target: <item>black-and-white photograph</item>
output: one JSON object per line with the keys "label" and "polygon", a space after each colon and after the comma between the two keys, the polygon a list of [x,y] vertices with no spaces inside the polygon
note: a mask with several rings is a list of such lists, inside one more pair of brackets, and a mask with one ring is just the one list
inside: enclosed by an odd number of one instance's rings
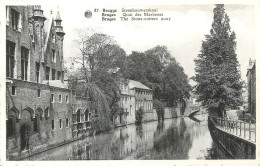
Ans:
{"label": "black-and-white photograph", "polygon": [[5,101],[6,112],[2,111],[1,119],[5,120],[6,126],[2,126],[2,137],[6,137],[5,161],[38,161],[111,160],[216,160],[257,159],[256,146],[256,119],[260,118],[256,111],[256,14],[256,4],[202,4],[142,5],[82,5],[78,3],[50,5],[4,5],[6,22],[1,22],[6,29],[5,38],[1,38],[2,46],[6,48],[2,70],[4,74]]}

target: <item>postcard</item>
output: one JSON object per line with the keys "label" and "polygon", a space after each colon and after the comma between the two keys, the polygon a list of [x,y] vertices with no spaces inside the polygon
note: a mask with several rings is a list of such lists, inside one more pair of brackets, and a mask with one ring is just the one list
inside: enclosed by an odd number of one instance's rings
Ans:
{"label": "postcard", "polygon": [[122,2],[116,1],[105,2],[71,1],[56,1],[45,3],[41,1],[4,1],[1,5],[1,38],[0,45],[2,66],[1,71],[1,130],[1,165],[43,165],[48,164],[69,165],[130,165],[134,164],[165,165],[259,165],[258,137],[259,119],[257,100],[259,96],[258,77],[256,63],[259,52],[259,1],[227,1],[213,2],[207,1],[195,2],[165,1]]}

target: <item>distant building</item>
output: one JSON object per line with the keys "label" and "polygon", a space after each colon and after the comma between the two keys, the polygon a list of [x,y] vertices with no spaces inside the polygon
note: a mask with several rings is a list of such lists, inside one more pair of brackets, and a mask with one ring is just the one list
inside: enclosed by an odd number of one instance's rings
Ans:
{"label": "distant building", "polygon": [[249,60],[249,65],[247,69],[247,77],[248,93],[248,110],[254,117],[255,119],[256,117],[256,62],[257,61],[249,59],[251,60]]}
{"label": "distant building", "polygon": [[121,81],[120,89],[121,93],[120,107],[123,109],[123,113],[119,116],[117,117],[115,122],[117,126],[119,124],[123,125],[136,123],[135,122],[136,111],[141,107],[143,108],[144,112],[143,122],[144,121],[157,120],[157,115],[155,110],[153,110],[153,93],[152,89],[149,88],[141,83],[137,81],[131,80],[124,80],[126,81]]}
{"label": "distant building", "polygon": [[6,9],[6,156],[7,160],[13,160],[20,159],[39,152],[70,141],[80,136],[88,130],[90,126],[89,121],[89,115],[91,111],[88,105],[88,99],[80,98],[76,97],[75,92],[69,88],[64,82],[64,76],[63,43],[65,33],[61,24],[62,20],[58,11],[55,18],[52,15],[48,20],[44,15],[41,6],[7,6]]}
{"label": "distant building", "polygon": [[119,118],[119,123],[122,124],[131,124],[135,123],[135,101],[134,90],[130,88],[130,81],[128,80],[124,81],[126,82],[122,81],[120,87],[120,89],[121,93],[120,106],[123,110],[123,114],[117,118]]}
{"label": "distant building", "polygon": [[137,81],[131,80],[129,80],[129,89],[133,90],[134,91],[135,103],[135,112],[141,107],[143,108],[144,112],[143,122],[144,121],[146,121],[157,120],[157,116],[155,111],[153,108],[153,90],[149,88],[141,83]]}

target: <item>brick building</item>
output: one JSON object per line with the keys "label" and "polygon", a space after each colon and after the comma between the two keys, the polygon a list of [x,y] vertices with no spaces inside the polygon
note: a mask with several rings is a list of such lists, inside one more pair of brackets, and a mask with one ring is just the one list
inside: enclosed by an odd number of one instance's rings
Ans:
{"label": "brick building", "polygon": [[[63,81],[64,77],[63,44],[63,40],[65,35],[61,22],[62,22],[59,11],[55,18],[51,15],[49,19],[45,17],[41,6],[7,6],[6,9],[6,156],[7,160],[20,159],[39,152],[70,141],[85,133],[90,126],[89,114],[91,113],[89,106],[88,100],[76,97],[75,92],[69,88]],[[76,122],[73,121],[78,114],[82,117]]]}
{"label": "brick building", "polygon": [[249,65],[247,69],[247,77],[248,93],[248,110],[250,114],[254,116],[255,119],[256,117],[256,62],[257,61],[249,59],[251,60],[249,60]]}

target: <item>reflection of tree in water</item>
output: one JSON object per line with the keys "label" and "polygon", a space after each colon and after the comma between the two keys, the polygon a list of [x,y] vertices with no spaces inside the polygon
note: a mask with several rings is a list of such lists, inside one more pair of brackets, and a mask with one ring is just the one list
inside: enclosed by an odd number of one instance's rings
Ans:
{"label": "reflection of tree in water", "polygon": [[155,149],[150,153],[150,158],[155,159],[187,159],[188,157],[188,153],[192,143],[191,140],[191,136],[189,132],[184,133],[187,127],[185,122],[183,118],[181,118],[180,121],[180,125],[178,126],[175,124],[171,124],[171,126],[161,134],[157,134],[158,132],[157,130],[155,133],[154,144],[153,148]]}
{"label": "reflection of tree in water", "polygon": [[136,132],[137,136],[141,137],[139,138],[142,139],[143,135],[143,129],[142,124],[138,124],[137,126],[136,124]]}
{"label": "reflection of tree in water", "polygon": [[154,138],[158,137],[163,131],[165,126],[164,121],[163,121],[157,124],[156,132],[155,130],[154,134]]}
{"label": "reflection of tree in water", "polygon": [[84,152],[84,146],[82,146],[78,141],[77,143],[72,145],[72,159],[75,160],[82,160],[82,155]]}
{"label": "reflection of tree in water", "polygon": [[212,144],[211,148],[207,150],[207,155],[204,157],[207,159],[232,159],[232,156],[229,155],[217,142],[213,141]]}

